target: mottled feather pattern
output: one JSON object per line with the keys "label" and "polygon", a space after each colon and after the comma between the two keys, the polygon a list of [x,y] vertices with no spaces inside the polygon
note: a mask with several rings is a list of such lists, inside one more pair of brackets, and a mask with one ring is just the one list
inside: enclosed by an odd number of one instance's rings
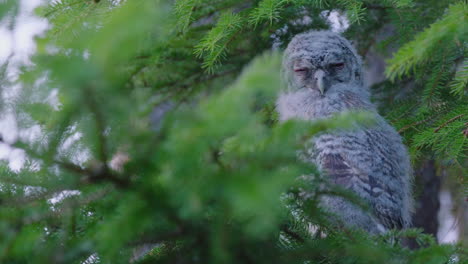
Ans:
{"label": "mottled feather pattern", "polygon": [[[321,171],[334,183],[353,191],[370,204],[372,212],[366,212],[342,198],[329,196],[323,198],[323,206],[340,217],[346,225],[361,228],[373,233],[380,233],[393,228],[402,228],[410,226],[410,213],[412,204],[411,189],[411,170],[407,151],[398,133],[378,113],[375,107],[370,101],[369,91],[362,81],[362,72],[361,59],[348,41],[337,34],[326,31],[313,31],[298,35],[293,38],[285,52],[283,63],[283,75],[288,83],[288,89],[281,94],[277,101],[277,109],[281,121],[293,118],[305,120],[325,119],[334,114],[354,110],[363,110],[372,113],[377,119],[376,125],[369,127],[358,127],[350,131],[339,131],[323,133],[311,139],[303,154],[303,158],[316,164]],[[326,86],[323,92],[317,89],[317,78],[314,72],[321,71],[325,73],[323,82]],[[298,77],[294,71],[295,67],[300,67],[302,75]],[[340,65],[337,70],[335,65]]]}

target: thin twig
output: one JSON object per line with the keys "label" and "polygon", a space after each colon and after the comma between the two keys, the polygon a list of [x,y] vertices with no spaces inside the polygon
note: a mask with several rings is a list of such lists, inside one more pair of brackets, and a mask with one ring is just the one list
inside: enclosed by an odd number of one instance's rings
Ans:
{"label": "thin twig", "polygon": [[398,133],[401,133],[407,130],[408,129],[413,127],[427,122],[433,119],[435,117],[429,117],[429,118],[415,122],[411,124],[405,126],[399,130],[398,129]]}
{"label": "thin twig", "polygon": [[454,117],[448,120],[434,130],[434,133],[436,133],[441,129],[448,125],[450,123],[455,121],[460,118],[464,116],[464,114],[460,114],[460,115]]}
{"label": "thin twig", "polygon": [[109,181],[118,187],[123,189],[128,187],[130,183],[128,179],[119,177],[110,171],[105,169],[104,164],[101,166],[95,166],[95,169],[89,168],[84,168],[79,166],[72,163],[55,160],[54,159],[54,163],[67,170],[78,174],[84,176],[79,180],[83,183],[93,183],[105,181]]}
{"label": "thin twig", "polygon": [[288,235],[298,241],[302,243],[306,242],[305,241],[300,235],[295,232],[291,230],[285,225],[281,227],[281,231],[285,232]]}
{"label": "thin twig", "polygon": [[101,112],[98,108],[97,103],[94,98],[92,93],[92,89],[89,87],[85,90],[88,94],[89,92],[88,100],[86,100],[86,104],[87,103],[90,110],[94,115],[99,139],[99,144],[98,148],[100,161],[103,163],[104,169],[104,170],[108,170],[108,164],[107,166],[108,158],[106,148],[107,144],[106,143],[106,139],[104,135],[105,131],[105,123],[104,118]]}
{"label": "thin twig", "polygon": [[155,237],[145,237],[136,241],[130,243],[131,246],[136,246],[144,244],[157,244],[165,242],[169,240],[173,240],[178,238],[185,233],[180,229],[175,231],[174,231],[163,234],[155,235]]}

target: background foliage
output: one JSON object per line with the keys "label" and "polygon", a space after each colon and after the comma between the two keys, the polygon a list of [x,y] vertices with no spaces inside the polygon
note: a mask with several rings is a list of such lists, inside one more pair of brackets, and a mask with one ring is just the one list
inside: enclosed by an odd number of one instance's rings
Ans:
{"label": "background foliage", "polygon": [[[12,145],[27,151],[30,160],[20,172],[13,173],[2,163],[0,177],[0,263],[127,263],[131,260],[142,263],[461,263],[467,258],[462,246],[437,245],[434,238],[417,230],[392,231],[381,237],[373,237],[355,230],[345,232],[336,229],[317,205],[317,197],[329,192],[359,202],[353,195],[331,187],[326,189],[319,175],[313,181],[297,179],[301,174],[316,174],[314,168],[297,160],[296,151],[307,138],[318,132],[367,120],[365,115],[351,115],[316,123],[289,122],[277,124],[272,104],[282,83],[279,76],[280,54],[270,51],[272,46],[283,47],[294,34],[307,30],[330,28],[327,16],[333,9],[347,15],[351,26],[343,35],[354,41],[363,57],[371,48],[388,57],[387,78],[372,87],[375,99],[382,111],[404,137],[415,163],[428,157],[435,159],[457,178],[466,194],[468,117],[467,6],[466,1],[414,0],[315,0],[210,1],[202,0],[161,1],[64,0],[48,2],[36,11],[49,20],[50,28],[37,42],[38,48],[31,65],[22,67],[20,78],[21,95],[9,105],[14,107],[19,124],[24,129],[39,126],[42,132],[33,140],[21,138]],[[17,1],[0,1],[0,16],[8,20],[17,14]],[[421,249],[410,250],[400,243],[407,238],[415,238]],[[47,98],[57,92],[58,104],[49,104]],[[307,201],[298,198],[304,189],[312,195]],[[312,237],[309,222],[321,230]],[[389,27],[392,34],[380,34]],[[143,256],[144,248],[152,250]],[[166,117],[161,114],[170,108]]]}

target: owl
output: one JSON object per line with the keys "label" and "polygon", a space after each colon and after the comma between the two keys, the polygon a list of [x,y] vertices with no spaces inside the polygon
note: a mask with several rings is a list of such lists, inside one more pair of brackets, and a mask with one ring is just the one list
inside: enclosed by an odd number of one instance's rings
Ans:
{"label": "owl", "polygon": [[359,126],[355,129],[326,132],[315,136],[306,144],[303,157],[309,162],[314,163],[329,181],[355,193],[370,205],[371,210],[366,210],[338,196],[322,196],[321,206],[337,217],[347,227],[362,229],[374,234],[379,234],[391,229],[401,229],[410,226],[410,213],[412,205],[411,184],[411,167],[407,151],[399,134],[378,113],[375,106],[370,102],[370,92],[363,82],[362,64],[359,56],[348,40],[335,33],[327,31],[313,31],[295,35],[285,51],[283,61],[283,75],[288,88],[279,95],[276,106],[280,121],[294,118],[309,121],[328,118],[336,114],[351,111],[366,111],[375,116],[376,121],[373,126]]}

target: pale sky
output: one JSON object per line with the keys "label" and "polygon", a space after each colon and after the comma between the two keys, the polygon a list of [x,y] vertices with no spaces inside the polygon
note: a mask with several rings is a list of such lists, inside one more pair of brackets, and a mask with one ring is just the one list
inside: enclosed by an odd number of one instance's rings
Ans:
{"label": "pale sky", "polygon": [[[15,17],[14,28],[11,32],[8,23],[4,20],[0,21],[0,65],[3,63],[11,56],[10,65],[8,71],[8,78],[13,81],[16,79],[18,72],[18,67],[25,64],[30,64],[29,56],[35,51],[34,36],[38,35],[45,31],[47,27],[47,23],[45,19],[41,19],[33,14],[34,9],[41,4],[45,0],[20,0],[19,5],[19,14]],[[18,131],[15,116],[11,110],[6,107],[0,115],[0,132],[5,142],[10,143],[14,142],[18,136]],[[19,170],[23,165],[25,158],[24,151],[17,149],[11,149],[8,145],[0,143],[0,159],[8,160],[10,167],[14,170]],[[7,87],[1,87],[2,105],[8,104],[8,102],[14,98],[20,86],[14,85]],[[31,134],[35,131],[29,131]]]}

